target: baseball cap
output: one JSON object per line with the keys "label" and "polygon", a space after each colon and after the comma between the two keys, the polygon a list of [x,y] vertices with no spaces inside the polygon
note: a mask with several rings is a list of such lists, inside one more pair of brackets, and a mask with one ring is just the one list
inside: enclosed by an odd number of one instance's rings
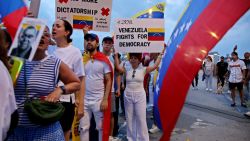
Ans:
{"label": "baseball cap", "polygon": [[93,33],[87,33],[84,37],[85,41],[86,40],[90,38],[96,40],[97,43],[99,43],[99,39],[97,35]]}
{"label": "baseball cap", "polygon": [[114,43],[113,38],[112,38],[108,36],[106,37],[104,37],[102,41],[102,42],[107,41],[112,41],[110,42]]}

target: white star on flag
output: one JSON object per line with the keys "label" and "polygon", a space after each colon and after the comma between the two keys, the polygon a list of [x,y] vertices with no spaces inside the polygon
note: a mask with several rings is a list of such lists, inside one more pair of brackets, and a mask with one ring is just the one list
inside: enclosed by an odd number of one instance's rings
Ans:
{"label": "white star on flag", "polygon": [[181,24],[183,25],[180,27],[180,33],[183,32],[184,28],[185,28],[185,24]]}
{"label": "white star on flag", "polygon": [[186,25],[185,30],[187,30],[187,32],[192,24],[192,21],[190,20]]}
{"label": "white star on flag", "polygon": [[179,30],[178,28],[174,34],[174,38],[176,38],[178,34]]}
{"label": "white star on flag", "polygon": [[158,95],[159,93],[159,89],[160,91],[159,86],[159,84],[156,85],[156,91]]}

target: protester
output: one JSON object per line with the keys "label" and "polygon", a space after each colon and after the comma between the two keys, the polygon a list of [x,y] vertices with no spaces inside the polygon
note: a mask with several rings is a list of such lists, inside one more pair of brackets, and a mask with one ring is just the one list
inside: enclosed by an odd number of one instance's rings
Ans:
{"label": "protester", "polygon": [[[247,78],[250,72],[250,54],[249,52],[245,52],[244,54],[244,58],[243,60],[246,66],[246,73],[245,78]],[[250,89],[249,83],[249,79],[246,79],[244,84],[243,85],[243,89],[244,97],[245,101],[248,101],[249,97]]]}
{"label": "protester", "polygon": [[144,77],[146,74],[151,72],[157,68],[160,63],[162,57],[163,56],[159,55],[156,61],[154,66],[143,67],[141,64],[141,53],[129,53],[129,64],[120,66],[119,63],[118,56],[116,53],[115,58],[115,66],[121,73],[125,73],[126,77],[126,86],[124,98],[125,106],[125,110],[128,127],[127,128],[127,137],[128,141],[134,141],[138,140],[143,141],[149,141],[149,138],[146,117],[146,98],[145,91],[143,87],[143,81]]}
{"label": "protester", "polygon": [[[61,126],[59,122],[55,122],[47,125],[39,125],[32,122],[28,117],[27,113],[24,109],[24,103],[27,97],[34,99],[39,99],[45,97],[45,100],[51,102],[57,102],[62,94],[68,94],[79,90],[80,82],[76,75],[60,60],[53,56],[47,56],[46,53],[50,40],[50,35],[48,27],[46,27],[39,45],[32,62],[25,59],[25,63],[20,73],[15,89],[15,96],[17,101],[19,116],[20,114],[18,126],[14,130],[14,132],[10,135],[8,139],[9,141],[18,140],[28,141],[45,140],[62,141],[64,140],[63,133]],[[65,84],[65,86],[57,87],[56,85],[59,79]]]}
{"label": "protester", "polygon": [[96,128],[99,132],[98,137],[100,141],[102,140],[103,134],[105,135],[109,134],[109,129],[110,123],[109,121],[105,122],[103,120],[108,116],[110,116],[110,110],[109,96],[111,96],[112,78],[112,67],[109,60],[105,55],[98,51],[99,45],[99,39],[97,35],[92,33],[87,33],[84,37],[84,47],[87,53],[84,54],[84,59],[85,67],[84,65],[86,76],[86,93],[84,99],[84,117],[81,118],[80,123],[80,137],[81,141],[89,141],[89,135],[90,121],[93,113],[95,120],[96,124]]}
{"label": "protester", "polygon": [[[113,55],[112,53],[113,49],[113,45],[114,43],[112,38],[107,36],[108,37],[104,37],[102,41],[103,50],[103,54],[108,58],[112,66],[113,74],[113,81],[111,91],[111,117],[110,130],[110,134],[109,139],[110,141],[114,141],[118,140],[117,138],[113,137],[114,121],[114,115],[116,111],[116,102],[115,97],[119,97],[120,95],[120,77],[119,77],[116,75],[114,75],[115,72]],[[117,90],[115,92],[115,86],[114,88],[115,83],[116,82]],[[116,79],[116,81],[114,80]]]}
{"label": "protester", "polygon": [[33,44],[36,39],[37,33],[37,31],[35,27],[31,25],[29,25],[29,26],[22,30],[19,35],[18,38],[18,43],[17,47],[12,50],[11,55],[27,59],[30,57],[30,52],[31,54]]}
{"label": "protester", "polygon": [[[147,109],[151,109],[150,110],[152,109],[153,121],[154,121],[151,128],[149,129],[149,133],[153,134],[158,132],[161,130],[157,127],[156,122],[154,116],[154,89],[155,91],[154,78],[156,74],[157,70],[156,68],[154,71],[150,72],[149,90],[149,103],[147,107]],[[156,62],[157,58],[159,55],[159,53],[150,53],[150,60],[151,60],[149,64],[149,66],[154,66],[155,62]]]}
{"label": "protester", "polygon": [[228,63],[224,61],[224,57],[222,56],[219,58],[221,59],[220,62],[219,61],[216,65],[216,69],[217,83],[218,86],[218,83],[221,83],[222,88],[223,87],[225,82],[225,74],[227,73]]}
{"label": "protester", "polygon": [[[83,116],[84,112],[83,105],[83,100],[85,92],[85,77],[84,79],[85,74],[82,60],[82,56],[80,50],[72,45],[71,43],[72,41],[71,36],[73,32],[73,29],[71,25],[68,21],[59,19],[53,24],[53,28],[52,35],[57,44],[56,48],[52,54],[53,54],[64,62],[78,77],[81,81],[81,88],[80,92],[73,93],[69,95],[63,95],[59,98],[65,108],[65,111],[63,116],[60,122],[62,126],[64,132],[65,140],[68,141],[70,140],[70,132],[72,125],[75,113],[75,105],[77,106],[78,118],[79,119]],[[60,80],[59,85],[59,86],[63,86],[64,85]]]}
{"label": "protester", "polygon": [[205,63],[203,69],[205,76],[206,87],[206,91],[210,91],[211,93],[212,89],[212,83],[214,68],[214,64],[212,60],[211,56],[207,56],[206,62]]}
{"label": "protester", "polygon": [[229,78],[229,86],[231,93],[231,95],[233,103],[232,102],[231,106],[234,107],[236,106],[235,99],[235,89],[236,87],[239,92],[241,102],[241,106],[243,107],[247,107],[244,100],[243,95],[243,83],[245,80],[245,71],[246,67],[244,62],[238,58],[238,53],[236,52],[231,52],[232,60],[233,61],[229,62],[228,69],[230,71]]}
{"label": "protester", "polygon": [[[7,50],[11,43],[11,38],[7,38],[10,37],[6,30],[4,30],[0,29],[0,76],[0,91],[1,89],[0,102],[0,140],[5,140],[7,136],[7,134],[10,128],[11,127],[15,126],[15,125],[17,122],[17,116],[15,110],[16,112],[17,107],[15,99],[14,91],[13,87],[13,83],[9,74],[8,69],[10,69],[10,66],[7,55]],[[15,117],[13,116],[16,115]]]}
{"label": "protester", "polygon": [[199,71],[195,76],[194,80],[192,82],[192,86],[194,90],[197,90],[198,89],[198,85],[199,75]]}

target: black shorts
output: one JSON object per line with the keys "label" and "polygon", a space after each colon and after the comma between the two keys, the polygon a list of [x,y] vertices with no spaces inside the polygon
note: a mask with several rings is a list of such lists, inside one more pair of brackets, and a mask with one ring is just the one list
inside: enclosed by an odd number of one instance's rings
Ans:
{"label": "black shorts", "polygon": [[236,86],[239,92],[240,91],[243,89],[243,83],[241,82],[237,83],[233,83],[229,82],[229,88],[230,90],[235,89]]}
{"label": "black shorts", "polygon": [[62,102],[62,104],[65,108],[65,110],[63,115],[60,121],[60,123],[64,132],[70,130],[72,125],[75,113],[75,104],[74,104],[70,102]]}

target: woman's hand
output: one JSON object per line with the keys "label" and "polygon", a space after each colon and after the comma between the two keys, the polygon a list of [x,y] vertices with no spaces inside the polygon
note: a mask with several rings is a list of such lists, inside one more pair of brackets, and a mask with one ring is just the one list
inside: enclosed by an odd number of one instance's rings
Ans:
{"label": "woman's hand", "polygon": [[62,93],[62,90],[59,88],[57,88],[45,98],[45,101],[51,102],[55,102],[54,103],[59,101],[59,99]]}

